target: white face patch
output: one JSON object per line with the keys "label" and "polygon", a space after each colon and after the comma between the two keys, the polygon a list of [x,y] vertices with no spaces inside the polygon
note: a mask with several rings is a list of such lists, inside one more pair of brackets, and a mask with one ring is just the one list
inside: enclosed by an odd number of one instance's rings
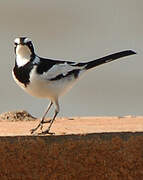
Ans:
{"label": "white face patch", "polygon": [[17,56],[21,56],[22,58],[26,58],[26,59],[30,58],[31,54],[31,52],[28,46],[24,45],[17,45],[16,50],[16,54]]}
{"label": "white face patch", "polygon": [[16,38],[14,41],[14,43],[19,44],[20,44],[20,38]]}

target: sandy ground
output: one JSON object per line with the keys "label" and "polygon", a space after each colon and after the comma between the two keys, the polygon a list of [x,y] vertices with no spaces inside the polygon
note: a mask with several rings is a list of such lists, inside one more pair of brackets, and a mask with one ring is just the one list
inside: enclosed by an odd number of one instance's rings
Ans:
{"label": "sandy ground", "polygon": [[[54,132],[56,136],[57,135],[76,134],[98,133],[107,132],[142,132],[143,130],[143,117],[124,116],[126,117],[78,117],[66,118],[68,117],[62,118],[57,118],[54,123],[51,129],[51,132]],[[13,112],[7,112],[0,115],[0,136],[14,136],[27,135],[31,135],[30,133],[30,129],[34,128],[38,123],[39,121],[40,120],[33,117],[25,111],[15,111]],[[42,129],[46,129],[48,127],[48,123],[44,124],[44,128]],[[48,117],[47,120],[49,120]]]}

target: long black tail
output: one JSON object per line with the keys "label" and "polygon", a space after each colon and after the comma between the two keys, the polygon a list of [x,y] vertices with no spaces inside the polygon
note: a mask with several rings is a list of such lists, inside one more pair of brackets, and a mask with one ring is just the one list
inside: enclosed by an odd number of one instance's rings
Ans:
{"label": "long black tail", "polygon": [[95,67],[102,64],[110,62],[123,57],[135,54],[137,53],[131,50],[125,50],[127,51],[123,51],[109,55],[95,60],[91,61],[87,63],[84,64],[86,64],[85,69],[87,69],[87,70]]}

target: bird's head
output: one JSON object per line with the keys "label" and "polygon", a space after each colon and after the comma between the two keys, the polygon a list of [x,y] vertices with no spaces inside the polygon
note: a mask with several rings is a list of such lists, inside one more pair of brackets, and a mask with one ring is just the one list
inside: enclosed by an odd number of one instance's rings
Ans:
{"label": "bird's head", "polygon": [[[14,48],[16,56],[17,56],[17,60],[19,61],[21,65],[23,65],[27,62],[30,61],[31,57],[35,55],[34,50],[34,48],[32,42],[29,38],[25,37],[19,37],[15,39],[14,42],[15,48]],[[22,62],[23,60],[23,64]]]}

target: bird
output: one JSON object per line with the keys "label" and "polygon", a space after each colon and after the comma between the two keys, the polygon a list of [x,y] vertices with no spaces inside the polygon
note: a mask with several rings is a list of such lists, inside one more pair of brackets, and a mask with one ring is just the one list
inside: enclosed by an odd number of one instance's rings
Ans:
{"label": "bird", "polygon": [[[12,72],[13,77],[16,83],[25,91],[29,94],[36,97],[42,98],[46,98],[50,100],[50,102],[43,116],[40,120],[39,124],[34,128],[30,130],[31,134],[35,133],[40,127],[42,133],[37,134],[53,134],[50,131],[52,125],[56,117],[60,110],[59,102],[59,98],[72,88],[85,73],[89,72],[89,70],[93,69],[97,66],[106,63],[128,56],[136,54],[136,52],[132,50],[126,50],[122,51],[112,54],[93,60],[86,62],[80,62],[65,60],[60,60],[48,58],[44,58],[37,55],[35,51],[33,43],[31,39],[27,37],[17,37],[14,41],[15,63]],[[52,106],[54,104],[55,110],[53,117],[49,122],[45,120],[47,114]],[[50,123],[47,129],[43,131],[43,123]]]}

